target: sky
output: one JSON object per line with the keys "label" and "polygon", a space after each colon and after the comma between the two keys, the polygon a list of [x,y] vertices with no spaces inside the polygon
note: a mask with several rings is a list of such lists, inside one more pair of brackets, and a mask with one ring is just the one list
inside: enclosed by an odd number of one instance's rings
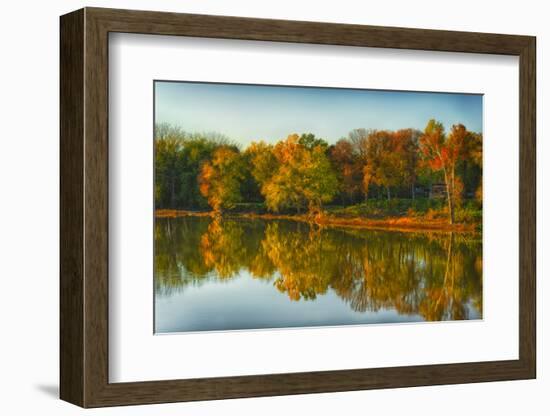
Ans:
{"label": "sky", "polygon": [[253,141],[263,140],[269,143],[275,143],[293,133],[312,133],[332,144],[356,128],[397,130],[404,128],[424,129],[429,119],[433,118],[442,122],[447,132],[453,124],[462,123],[471,131],[482,133],[482,95],[472,94],[412,92],[331,88],[271,86],[235,84],[155,81],[155,123],[166,122],[180,127],[185,131],[193,133],[217,132],[226,136],[244,148]]}

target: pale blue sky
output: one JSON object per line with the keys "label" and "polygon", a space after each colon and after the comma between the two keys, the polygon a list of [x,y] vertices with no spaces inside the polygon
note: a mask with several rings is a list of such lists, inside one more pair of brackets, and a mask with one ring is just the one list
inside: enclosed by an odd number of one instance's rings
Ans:
{"label": "pale blue sky", "polygon": [[345,136],[352,130],[358,128],[395,130],[409,127],[423,130],[429,119],[434,118],[442,122],[448,131],[453,124],[462,123],[471,131],[482,132],[482,95],[472,94],[437,93],[293,87],[155,81],[155,123],[167,122],[176,125],[189,132],[216,132],[224,134],[245,148],[252,141],[264,140],[273,143],[293,133],[303,133],[310,132],[332,143]]}

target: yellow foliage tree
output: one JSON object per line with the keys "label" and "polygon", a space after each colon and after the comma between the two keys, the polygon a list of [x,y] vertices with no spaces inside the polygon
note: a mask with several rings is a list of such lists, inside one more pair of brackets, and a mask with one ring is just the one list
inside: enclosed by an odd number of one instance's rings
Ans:
{"label": "yellow foliage tree", "polygon": [[315,146],[311,149],[300,143],[300,136],[293,134],[273,147],[272,154],[276,162],[276,168],[272,170],[272,174],[264,178],[261,188],[262,193],[265,197],[268,208],[274,211],[279,211],[286,208],[295,208],[298,212],[307,206],[310,212],[320,211],[322,204],[331,201],[339,188],[336,175],[325,152],[326,148],[320,145]]}
{"label": "yellow foliage tree", "polygon": [[207,199],[209,204],[215,212],[220,212],[224,209],[228,209],[233,208],[235,204],[241,200],[240,186],[244,176],[244,171],[243,162],[240,154],[235,150],[229,147],[224,146],[217,149],[214,153],[211,161],[205,162],[202,166],[199,178],[199,188],[202,195]]}

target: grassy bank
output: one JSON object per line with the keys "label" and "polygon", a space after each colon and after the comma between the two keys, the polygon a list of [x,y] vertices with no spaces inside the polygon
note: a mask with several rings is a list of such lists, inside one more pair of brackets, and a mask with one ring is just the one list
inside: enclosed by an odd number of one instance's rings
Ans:
{"label": "grassy bank", "polygon": [[[294,220],[328,226],[363,228],[389,229],[419,231],[451,231],[464,232],[481,231],[481,208],[473,201],[467,201],[455,211],[455,224],[449,224],[447,207],[444,200],[424,199],[395,199],[393,200],[373,200],[360,204],[348,206],[327,206],[322,213],[311,215],[306,213],[286,212],[277,214],[269,213],[264,204],[237,204],[232,210],[225,212],[223,216],[250,218]],[[156,210],[156,217],[203,216],[216,216],[217,214],[211,211],[172,210],[170,209]]]}

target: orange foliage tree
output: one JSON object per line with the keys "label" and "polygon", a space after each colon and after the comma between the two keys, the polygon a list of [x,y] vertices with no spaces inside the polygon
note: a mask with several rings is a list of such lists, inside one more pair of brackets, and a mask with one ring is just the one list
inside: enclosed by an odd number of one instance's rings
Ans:
{"label": "orange foliage tree", "polygon": [[411,190],[411,195],[414,199],[414,187],[416,179],[416,175],[418,156],[418,144],[417,139],[418,135],[414,129],[404,129],[396,131],[389,131],[385,130],[379,131],[374,130],[369,132],[367,139],[363,144],[365,155],[363,169],[363,187],[367,194],[371,184],[385,189],[387,198],[391,200],[391,189],[397,187],[402,187],[406,184]]}
{"label": "orange foliage tree", "polygon": [[361,191],[362,167],[359,161],[358,153],[355,150],[352,142],[345,139],[340,139],[335,145],[330,147],[329,152],[329,158],[336,171],[340,184],[340,188],[343,204],[346,200],[352,203],[354,195]]}
{"label": "orange foliage tree", "polygon": [[423,135],[420,138],[420,148],[425,161],[432,170],[437,171],[442,171],[446,187],[449,215],[449,223],[454,224],[455,207],[460,201],[463,184],[456,174],[457,163],[462,160],[468,157],[468,143],[472,136],[470,132],[461,124],[453,125],[450,133],[446,136],[444,130],[442,123],[433,119],[428,122]]}
{"label": "orange foliage tree", "polygon": [[215,212],[220,212],[224,209],[228,209],[233,208],[235,204],[241,200],[241,193],[240,191],[241,183],[244,178],[244,166],[241,155],[235,150],[229,147],[224,146],[219,148],[214,151],[212,159],[203,164],[201,170],[199,177],[199,188],[202,195],[207,199],[209,204]]}

